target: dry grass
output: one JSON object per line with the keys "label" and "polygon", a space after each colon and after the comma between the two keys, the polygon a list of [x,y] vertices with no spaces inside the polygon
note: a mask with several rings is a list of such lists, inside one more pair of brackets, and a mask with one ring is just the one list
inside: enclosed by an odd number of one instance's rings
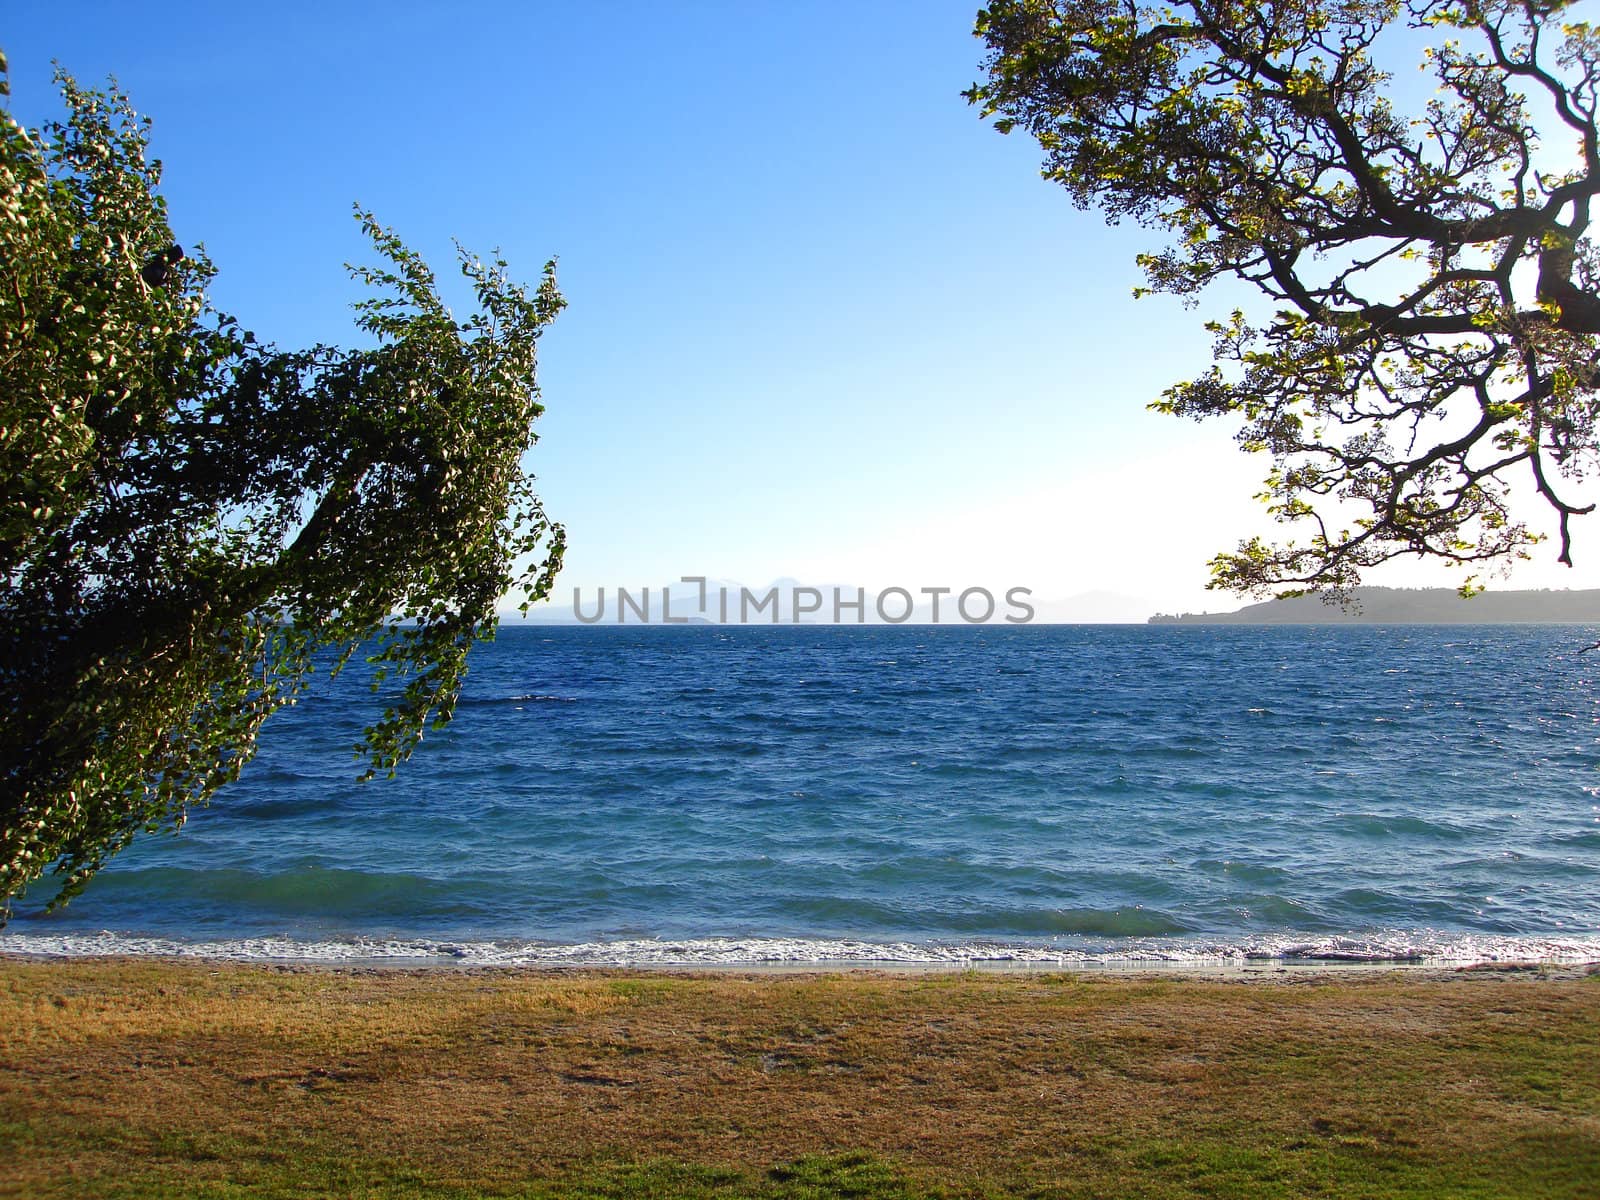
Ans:
{"label": "dry grass", "polygon": [[939,976],[297,971],[215,964],[0,961],[0,1195],[490,1195],[739,1196],[1103,1195],[1594,1196],[1600,1183],[1600,979],[1472,973],[1442,979],[1399,973],[1265,983],[975,974]]}

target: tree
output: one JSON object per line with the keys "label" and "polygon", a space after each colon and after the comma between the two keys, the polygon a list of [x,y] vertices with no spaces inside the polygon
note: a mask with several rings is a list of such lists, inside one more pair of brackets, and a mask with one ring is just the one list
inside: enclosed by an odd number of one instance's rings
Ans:
{"label": "tree", "polygon": [[[1064,185],[1078,204],[1168,232],[1168,246],[1139,258],[1151,290],[1192,300],[1214,280],[1242,281],[1275,308],[1211,321],[1216,361],[1203,376],[1171,387],[1153,407],[1175,415],[1240,418],[1242,447],[1272,457],[1262,499],[1290,531],[1281,545],[1251,539],[1212,560],[1212,585],[1259,595],[1283,588],[1347,595],[1365,569],[1403,555],[1504,567],[1541,538],[1511,514],[1507,486],[1520,476],[1554,511],[1559,561],[1571,566],[1571,520],[1593,510],[1577,491],[1596,463],[1600,263],[1589,235],[1591,199],[1600,191],[1600,137],[1595,126],[1600,33],[1567,17],[1570,0],[1181,0],[1163,6],[1123,0],[997,0],[976,19],[988,77],[966,94],[1004,132],[1024,128],[1045,150],[1043,175]],[[1437,91],[1411,118],[1395,110],[1381,66],[1425,38],[1424,65]]]}
{"label": "tree", "polygon": [[253,755],[264,719],[297,696],[321,665],[337,670],[364,648],[386,693],[361,748],[368,774],[393,771],[432,726],[450,719],[473,642],[493,636],[500,597],[519,589],[526,605],[547,594],[563,554],[564,532],[547,518],[521,464],[539,413],[534,354],[540,333],[564,306],[550,262],[532,293],[510,280],[505,262],[460,255],[476,309],[461,322],[444,306],[427,265],[368,213],[356,210],[382,264],[351,270],[375,294],[356,306],[371,348],[284,351],[262,343],[204,300],[213,269],[203,253],[181,257],[159,192],[160,164],[147,158],[147,124],[120,93],[86,90],[58,72],[66,119],[29,133],[0,113],[0,568],[0,903],[52,870],[63,902],[140,830],[176,829]]}

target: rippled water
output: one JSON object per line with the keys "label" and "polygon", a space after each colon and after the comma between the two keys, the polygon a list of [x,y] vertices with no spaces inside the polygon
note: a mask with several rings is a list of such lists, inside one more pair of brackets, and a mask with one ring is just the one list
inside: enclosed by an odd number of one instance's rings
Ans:
{"label": "rippled water", "polygon": [[44,917],[22,905],[0,949],[79,952],[122,949],[299,957],[453,957],[485,962],[1188,958],[1218,955],[1600,958],[1600,656],[1576,653],[1597,636],[1583,627],[1038,627],[510,628],[478,652],[458,717],[391,782],[357,785],[350,748],[371,716],[371,698],[354,678],[329,686],[270,722],[259,759],[179,836],[140,841],[64,911]]}

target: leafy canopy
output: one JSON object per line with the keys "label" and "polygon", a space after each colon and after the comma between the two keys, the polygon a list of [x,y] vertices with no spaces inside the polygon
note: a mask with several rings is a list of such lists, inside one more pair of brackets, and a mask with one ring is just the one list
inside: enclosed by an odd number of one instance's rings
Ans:
{"label": "leafy canopy", "polygon": [[[1594,509],[1578,492],[1596,462],[1600,265],[1589,233],[1591,200],[1600,190],[1600,143],[1596,123],[1600,31],[1570,17],[1568,0],[1198,0],[1152,5],[1129,0],[998,0],[978,15],[976,33],[987,43],[986,79],[966,94],[1001,131],[1027,130],[1045,151],[1043,175],[1066,186],[1076,202],[1165,231],[1170,244],[1141,258],[1149,288],[1192,300],[1211,282],[1230,278],[1254,287],[1273,311],[1212,321],[1216,362],[1202,377],[1171,387],[1153,407],[1174,414],[1239,418],[1243,448],[1272,456],[1263,499],[1289,531],[1281,545],[1251,539],[1212,560],[1212,586],[1261,594],[1283,587],[1345,595],[1365,569],[1406,554],[1503,567],[1541,539],[1510,513],[1507,485],[1521,478],[1553,509],[1561,562],[1571,565],[1570,520]],[[1396,110],[1382,62],[1421,40],[1433,95],[1411,116]]]}
{"label": "leafy canopy", "polygon": [[519,589],[526,605],[547,594],[565,548],[562,528],[548,521],[521,462],[539,412],[534,353],[541,332],[563,308],[551,262],[531,293],[509,279],[504,261],[460,256],[476,309],[462,322],[443,305],[428,266],[366,212],[357,212],[381,264],[352,270],[373,295],[356,307],[371,348],[284,351],[262,343],[204,300],[213,269],[202,253],[180,259],[147,145],[147,124],[120,93],[86,90],[59,72],[65,119],[30,132],[0,112],[0,633],[0,905],[52,868],[64,900],[139,830],[176,829],[253,755],[264,718],[304,689],[317,664],[342,666],[358,647],[372,648],[386,695],[361,747],[368,773],[393,771],[432,725],[450,719],[473,641],[493,636],[500,596]]}

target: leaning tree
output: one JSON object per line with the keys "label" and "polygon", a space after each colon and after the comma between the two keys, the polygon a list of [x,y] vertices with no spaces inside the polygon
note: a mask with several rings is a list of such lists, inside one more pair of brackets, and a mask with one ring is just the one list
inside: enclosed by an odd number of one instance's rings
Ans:
{"label": "leaning tree", "polygon": [[[1570,566],[1572,520],[1594,510],[1582,489],[1597,463],[1596,416],[1600,408],[1600,265],[1590,233],[1591,200],[1600,190],[1600,142],[1596,121],[1600,37],[1567,0],[1195,0],[997,0],[978,16],[976,32],[987,44],[986,77],[966,94],[1003,133],[1022,128],[1041,144],[1045,176],[1064,185],[1078,204],[1162,230],[1165,244],[1140,259],[1150,290],[1193,300],[1211,282],[1230,279],[1252,287],[1263,302],[1210,321],[1216,361],[1203,375],[1170,388],[1153,407],[1179,415],[1236,419],[1243,448],[1271,456],[1263,499],[1288,530],[1278,545],[1253,538],[1212,560],[1212,586],[1260,594],[1287,589],[1346,595],[1365,569],[1404,555],[1482,566],[1509,563],[1542,538],[1513,513],[1508,488],[1524,486],[1552,509],[1558,559]],[[1420,101],[1405,112],[1391,68],[1420,59],[1428,78]]]}
{"label": "leaning tree", "polygon": [[409,755],[428,725],[450,719],[473,642],[492,635],[502,596],[519,590],[527,603],[548,593],[565,544],[561,528],[547,520],[522,461],[541,407],[535,382],[535,343],[563,306],[550,263],[531,293],[509,279],[504,262],[460,256],[475,306],[463,321],[448,310],[425,263],[364,211],[357,214],[382,264],[353,271],[373,296],[356,307],[369,348],[284,350],[264,344],[206,303],[209,260],[177,246],[147,147],[147,124],[119,93],[87,90],[60,74],[65,118],[29,132],[0,112],[0,738],[0,907],[49,870],[59,878],[54,901],[67,898],[139,831],[176,827],[252,757],[263,720],[302,691],[313,672],[364,651],[386,683],[362,748],[368,773],[387,772]]}

